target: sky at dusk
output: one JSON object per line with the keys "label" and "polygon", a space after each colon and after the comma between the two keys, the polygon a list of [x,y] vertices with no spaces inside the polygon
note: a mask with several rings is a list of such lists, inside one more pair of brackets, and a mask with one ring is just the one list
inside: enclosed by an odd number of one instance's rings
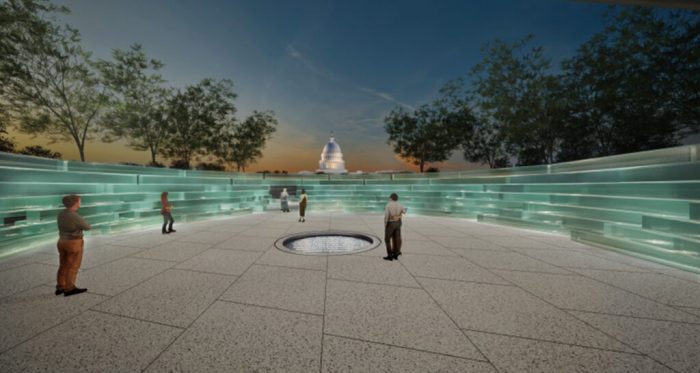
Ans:
{"label": "sky at dusk", "polygon": [[[237,118],[242,119],[253,110],[274,110],[279,121],[278,129],[264,151],[264,156],[248,170],[315,170],[323,148],[332,130],[343,151],[348,170],[415,169],[396,158],[387,142],[382,119],[395,107],[415,108],[433,99],[441,86],[451,79],[465,76],[481,59],[480,47],[498,38],[511,42],[532,34],[554,63],[574,54],[578,46],[601,28],[606,4],[559,0],[421,1],[275,1],[261,0],[239,1],[91,0],[76,1],[62,0],[55,3],[68,6],[72,13],[59,19],[77,28],[82,34],[83,46],[97,58],[109,59],[113,48],[126,49],[133,43],[141,43],[148,55],[165,63],[162,73],[172,87],[183,87],[209,77],[233,80],[236,94]],[[121,143],[104,144],[94,140],[86,146],[87,161],[148,163],[149,153],[129,150]],[[79,159],[75,144],[50,144],[45,140],[11,132],[20,145],[40,144],[62,153],[65,159]],[[477,166],[464,161],[460,152],[455,152],[451,160],[437,165],[441,169],[465,169]]]}

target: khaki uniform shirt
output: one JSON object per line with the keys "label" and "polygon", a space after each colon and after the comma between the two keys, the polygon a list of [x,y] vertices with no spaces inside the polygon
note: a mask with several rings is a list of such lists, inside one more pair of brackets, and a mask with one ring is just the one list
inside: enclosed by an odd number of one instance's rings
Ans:
{"label": "khaki uniform shirt", "polygon": [[386,204],[385,210],[385,214],[384,221],[386,225],[389,222],[400,221],[402,214],[405,214],[405,208],[399,203],[395,201],[391,201]]}

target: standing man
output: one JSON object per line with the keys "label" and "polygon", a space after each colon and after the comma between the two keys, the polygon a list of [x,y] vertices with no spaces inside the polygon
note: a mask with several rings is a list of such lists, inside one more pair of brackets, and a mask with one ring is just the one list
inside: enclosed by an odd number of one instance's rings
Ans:
{"label": "standing man", "polygon": [[281,207],[282,212],[290,212],[289,207],[288,198],[289,200],[289,195],[287,191],[287,188],[283,188],[283,190],[280,195]]}
{"label": "standing man", "polygon": [[162,234],[167,234],[177,232],[173,228],[174,221],[172,215],[172,206],[168,200],[168,192],[162,192],[161,197],[161,213],[163,216],[164,222],[162,228]]}
{"label": "standing man", "polygon": [[62,198],[62,202],[66,209],[59,213],[57,217],[57,221],[59,233],[59,239],[57,245],[60,260],[57,276],[56,295],[64,294],[64,296],[69,296],[86,292],[87,288],[79,288],[75,286],[77,275],[81,264],[84,244],[83,235],[83,230],[90,230],[91,226],[76,212],[81,205],[81,200],[79,196],[75,195],[69,195]]}
{"label": "standing man", "polygon": [[391,261],[398,258],[401,253],[401,220],[402,216],[406,211],[402,205],[398,203],[398,196],[395,192],[390,195],[390,199],[385,208],[385,214],[384,218],[385,228],[385,242],[387,250],[387,256],[382,259]]}
{"label": "standing man", "polygon": [[298,221],[301,222],[305,222],[305,212],[307,205],[308,198],[304,188],[301,191],[299,206],[299,212],[300,216]]}

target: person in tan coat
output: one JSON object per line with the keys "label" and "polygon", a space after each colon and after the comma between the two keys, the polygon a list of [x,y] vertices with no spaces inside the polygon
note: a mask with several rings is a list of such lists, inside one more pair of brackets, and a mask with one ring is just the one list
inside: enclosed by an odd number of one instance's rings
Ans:
{"label": "person in tan coat", "polygon": [[69,296],[86,292],[87,288],[80,288],[76,287],[77,274],[81,265],[84,245],[83,234],[83,230],[90,230],[91,227],[77,212],[81,205],[81,200],[79,196],[75,195],[69,195],[62,198],[62,202],[66,209],[57,215],[57,222],[59,233],[59,239],[57,245],[59,256],[59,268],[57,274],[57,283],[55,293],[57,295],[64,294],[64,296]]}

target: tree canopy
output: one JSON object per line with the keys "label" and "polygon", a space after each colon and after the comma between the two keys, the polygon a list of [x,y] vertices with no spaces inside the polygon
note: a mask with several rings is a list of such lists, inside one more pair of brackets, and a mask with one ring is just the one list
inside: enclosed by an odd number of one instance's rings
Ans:
{"label": "tree canopy", "polygon": [[128,146],[136,150],[149,150],[151,157],[151,164],[157,163],[156,158],[167,130],[166,103],[170,93],[164,85],[166,82],[158,72],[163,67],[163,63],[156,59],[149,59],[140,44],[133,44],[129,50],[114,49],[112,55],[113,61],[100,60],[97,65],[104,82],[110,89],[110,109],[104,117],[103,124],[105,131],[103,140],[108,141],[123,138],[128,140]]}
{"label": "tree canopy", "polygon": [[235,122],[234,116],[236,109],[233,102],[237,95],[233,91],[233,83],[226,79],[218,81],[210,79],[205,79],[198,83],[177,91],[168,102],[168,115],[166,136],[161,147],[161,153],[169,158],[183,161],[184,165],[189,169],[191,160],[197,156],[213,153],[220,149],[220,142],[227,134],[232,132]]}
{"label": "tree canopy", "polygon": [[235,164],[237,171],[241,171],[245,172],[246,167],[253,163],[262,156],[262,150],[269,139],[276,130],[277,122],[274,113],[270,111],[264,112],[255,111],[242,122],[237,124],[232,131],[225,139],[222,143],[223,147],[219,153],[224,160]]}

